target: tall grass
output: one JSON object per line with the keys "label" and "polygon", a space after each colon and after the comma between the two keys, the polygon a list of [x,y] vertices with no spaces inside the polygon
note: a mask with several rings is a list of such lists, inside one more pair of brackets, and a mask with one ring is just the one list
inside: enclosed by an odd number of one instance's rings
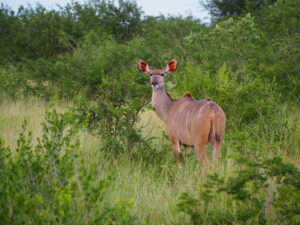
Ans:
{"label": "tall grass", "polygon": [[[136,217],[139,224],[143,223],[156,224],[185,224],[189,222],[189,217],[185,214],[177,212],[176,207],[180,194],[184,192],[188,192],[192,195],[197,195],[198,191],[206,181],[208,175],[216,173],[223,177],[230,177],[238,167],[231,156],[236,154],[238,150],[230,139],[225,141],[223,150],[224,150],[219,167],[213,168],[207,173],[203,173],[202,169],[193,151],[183,153],[185,161],[182,168],[178,168],[173,157],[169,143],[166,139],[160,138],[165,127],[152,111],[147,111],[142,113],[140,123],[137,125],[143,127],[143,134],[146,138],[154,136],[159,137],[152,142],[164,159],[159,164],[150,162],[148,166],[142,161],[131,159],[127,154],[114,155],[101,150],[101,139],[97,135],[81,130],[77,135],[81,142],[78,152],[79,158],[77,162],[89,171],[99,171],[113,171],[113,178],[109,187],[105,191],[104,197],[102,201],[104,206],[112,206],[122,199],[133,203],[130,213]],[[50,104],[38,99],[31,99],[27,101],[5,101],[0,104],[0,136],[5,142],[9,146],[13,149],[16,147],[16,141],[21,130],[21,126],[24,120],[27,120],[27,129],[32,131],[33,135],[34,144],[36,144],[36,138],[41,137],[42,128],[41,123],[43,122],[45,110],[55,109],[60,111],[64,111],[68,104],[54,103]],[[227,209],[227,201],[226,196],[221,194],[209,207],[217,209]],[[291,162],[299,167],[299,156],[293,157],[286,154],[286,160]],[[153,162],[157,156],[153,154]],[[84,201],[84,199],[76,199],[79,201]],[[299,138],[299,133],[294,138]],[[294,113],[292,117],[298,116]]]}

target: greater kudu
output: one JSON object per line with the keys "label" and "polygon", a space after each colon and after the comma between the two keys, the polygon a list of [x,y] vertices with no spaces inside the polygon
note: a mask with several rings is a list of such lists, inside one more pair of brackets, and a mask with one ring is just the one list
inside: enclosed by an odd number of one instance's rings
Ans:
{"label": "greater kudu", "polygon": [[182,160],[182,154],[180,150],[180,144],[187,146],[194,146],[194,147],[199,159],[206,164],[208,163],[206,152],[206,146],[209,141],[213,147],[213,152],[214,162],[217,164],[225,127],[225,114],[221,108],[214,102],[209,99],[195,100],[192,98],[191,94],[185,94],[183,98],[177,99],[173,99],[165,90],[164,76],[176,70],[177,66],[177,62],[174,58],[167,65],[165,69],[155,69],[151,70],[146,62],[142,60],[138,61],[138,70],[149,75],[152,88],[152,99],[151,103],[154,108],[156,113],[166,124],[167,134],[172,143],[174,155],[178,164],[180,164]]}

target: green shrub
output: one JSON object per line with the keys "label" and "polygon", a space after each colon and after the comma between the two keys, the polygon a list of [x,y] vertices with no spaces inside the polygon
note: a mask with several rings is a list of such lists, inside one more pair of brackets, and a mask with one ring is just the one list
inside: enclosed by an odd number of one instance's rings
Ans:
{"label": "green shrub", "polygon": [[6,99],[4,98],[8,97],[15,99],[20,98],[26,91],[27,90],[28,78],[25,73],[20,72],[16,67],[11,65],[12,66],[0,67],[0,95],[1,99]]}
{"label": "green shrub", "polygon": [[114,78],[109,78],[103,79],[101,85],[98,86],[97,101],[90,102],[82,98],[80,99],[72,110],[79,121],[87,122],[90,129],[100,135],[104,141],[101,148],[105,150],[110,150],[116,153],[131,151],[136,148],[150,147],[141,135],[141,131],[137,126],[139,119],[139,115],[145,106],[149,101],[148,93],[145,93],[143,86],[137,82],[134,82],[132,74],[128,73],[124,73]]}
{"label": "green shrub", "polygon": [[72,117],[70,113],[59,114],[55,112],[48,112],[46,115],[46,120],[43,126],[43,134],[37,145],[33,147],[31,132],[26,132],[26,123],[24,123],[17,142],[17,146],[15,150],[5,147],[4,142],[0,140],[0,219],[2,223],[9,224],[79,224],[83,223],[90,224],[125,224],[129,223],[133,224],[136,219],[129,214],[132,204],[124,200],[116,203],[113,207],[103,204],[103,198],[105,189],[109,186],[113,177],[113,171],[108,171],[103,174],[99,174],[97,168],[90,167],[89,171],[83,166],[83,162],[78,158],[81,153],[78,151],[79,143],[75,138],[76,126],[72,121]]}
{"label": "green shrub", "polygon": [[[210,175],[199,192],[199,196],[194,197],[187,193],[182,194],[177,205],[177,210],[189,215],[191,224],[205,224],[209,223],[218,224],[272,224],[276,222],[280,222],[280,224],[298,224],[300,217],[299,210],[300,212],[300,171],[293,165],[289,163],[284,163],[281,158],[263,159],[256,161],[241,158],[238,160],[240,169],[233,176],[225,177],[221,177],[216,174]],[[212,207],[221,197],[226,203],[226,208],[218,207]]]}

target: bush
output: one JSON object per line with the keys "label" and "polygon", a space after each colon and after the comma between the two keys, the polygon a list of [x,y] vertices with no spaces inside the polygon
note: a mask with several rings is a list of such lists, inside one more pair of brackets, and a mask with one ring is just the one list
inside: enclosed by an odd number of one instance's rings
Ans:
{"label": "bush", "polygon": [[97,100],[90,102],[83,98],[79,99],[72,110],[76,118],[77,118],[82,122],[87,123],[89,129],[102,136],[103,143],[101,148],[105,150],[112,151],[116,153],[131,151],[136,148],[150,148],[150,147],[141,135],[141,131],[137,126],[139,119],[139,115],[149,100],[148,94],[144,92],[143,85],[132,81],[132,74],[128,73],[124,73],[115,78],[109,78],[103,79],[101,85],[98,86]]}
{"label": "bush", "polygon": [[17,142],[17,148],[12,150],[5,146],[3,140],[0,141],[0,220],[6,224],[75,224],[86,223],[113,224],[133,224],[136,220],[129,213],[132,204],[124,200],[118,202],[112,207],[103,204],[104,190],[109,186],[113,176],[113,171],[108,171],[103,174],[99,174],[96,168],[88,170],[84,167],[78,159],[78,155],[82,153],[78,152],[79,142],[75,140],[76,127],[72,125],[72,118],[69,113],[61,114],[54,112],[48,112],[46,115],[46,120],[43,126],[43,135],[36,146],[32,146],[31,133],[26,131],[26,123],[24,123]]}
{"label": "bush", "polygon": [[[209,176],[206,182],[200,190],[198,196],[194,197],[187,193],[182,194],[177,205],[177,210],[189,215],[191,224],[203,224],[207,223],[222,224],[272,224],[276,222],[283,224],[298,224],[300,217],[300,203],[300,171],[296,167],[289,163],[284,163],[281,158],[263,159],[256,161],[241,158],[238,160],[240,169],[233,176],[225,177],[221,177],[216,174]],[[218,207],[216,208],[212,207],[219,198],[225,199],[226,204],[226,208]]]}

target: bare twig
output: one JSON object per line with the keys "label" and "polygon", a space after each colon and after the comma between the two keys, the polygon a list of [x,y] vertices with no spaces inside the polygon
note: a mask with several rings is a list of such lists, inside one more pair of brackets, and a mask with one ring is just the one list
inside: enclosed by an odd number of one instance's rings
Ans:
{"label": "bare twig", "polygon": [[270,180],[269,185],[268,198],[265,204],[264,209],[264,219],[267,220],[268,212],[270,206],[274,199],[273,192],[274,194],[274,187],[271,181]]}

